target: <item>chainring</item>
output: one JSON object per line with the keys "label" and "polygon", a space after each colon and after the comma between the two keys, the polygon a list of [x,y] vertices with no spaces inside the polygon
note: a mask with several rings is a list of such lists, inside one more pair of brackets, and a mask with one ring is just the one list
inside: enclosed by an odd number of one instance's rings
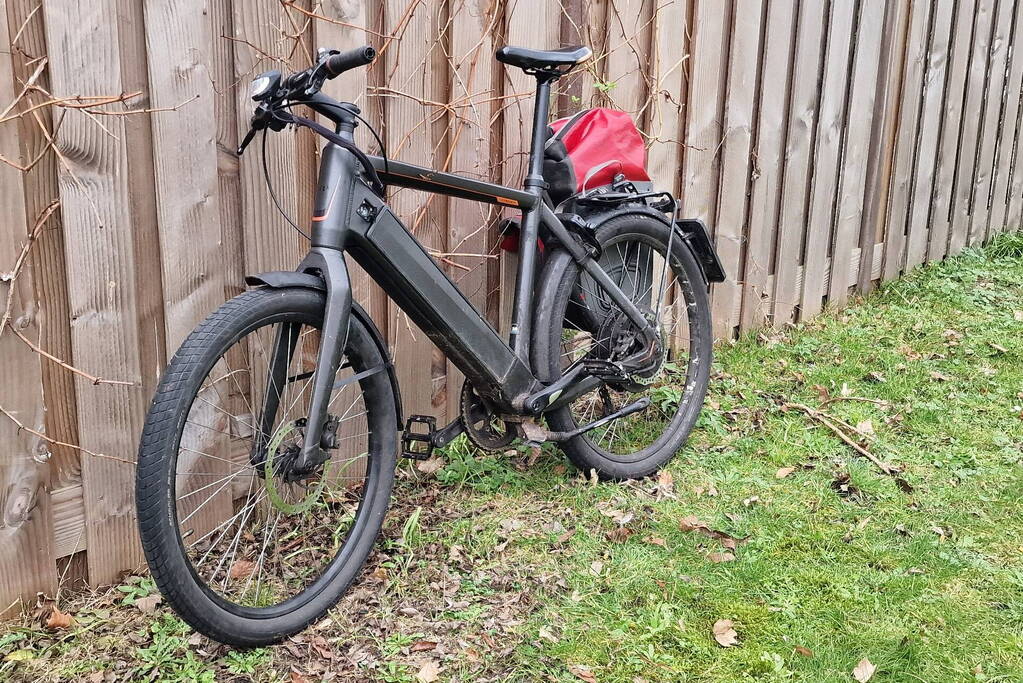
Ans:
{"label": "chainring", "polygon": [[483,450],[492,452],[504,450],[516,439],[516,432],[513,426],[497,417],[468,381],[464,379],[460,395],[460,415],[466,436],[475,446]]}

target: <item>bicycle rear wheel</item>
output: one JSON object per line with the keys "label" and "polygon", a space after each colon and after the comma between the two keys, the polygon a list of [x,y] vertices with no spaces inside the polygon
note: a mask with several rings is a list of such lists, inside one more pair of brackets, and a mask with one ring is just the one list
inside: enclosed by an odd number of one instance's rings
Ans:
{"label": "bicycle rear wheel", "polygon": [[[666,463],[682,446],[695,424],[707,389],[712,355],[712,335],[708,292],[698,265],[679,235],[671,239],[669,225],[650,216],[628,215],[606,221],[596,233],[603,250],[598,262],[636,306],[657,326],[662,337],[659,347],[623,381],[612,381],[574,400],[569,406],[546,413],[547,424],[555,431],[571,431],[615,412],[647,396],[651,406],[559,444],[571,461],[584,472],[595,470],[603,478],[622,479],[647,477]],[[620,363],[643,352],[639,332],[616,303],[561,249],[550,257],[543,272],[534,329],[532,360],[542,382],[553,382],[573,363],[586,359]],[[665,264],[670,238],[672,255]]]}
{"label": "bicycle rear wheel", "polygon": [[345,352],[330,401],[328,424],[335,437],[327,462],[311,472],[299,473],[290,467],[302,443],[325,305],[323,294],[309,289],[252,290],[224,304],[187,338],[170,363],[150,408],[140,444],[136,488],[140,534],[153,577],[169,604],[197,630],[221,642],[239,646],[258,646],[277,642],[321,617],[341,596],[358,575],[379,533],[392,489],[396,456],[396,406],[384,359],[366,327],[353,316]]}

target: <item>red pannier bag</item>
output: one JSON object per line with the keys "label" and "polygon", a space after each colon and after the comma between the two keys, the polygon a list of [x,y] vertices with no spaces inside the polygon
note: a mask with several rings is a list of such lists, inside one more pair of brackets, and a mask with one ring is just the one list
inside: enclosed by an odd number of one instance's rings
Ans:
{"label": "red pannier bag", "polygon": [[556,120],[551,125],[552,134],[547,140],[545,150],[544,177],[550,186],[548,192],[556,205],[573,194],[611,183],[619,175],[632,182],[649,182],[650,178],[645,168],[646,150],[637,127],[628,113],[608,108],[595,108],[582,111],[571,117]]}
{"label": "red pannier bag", "polygon": [[[547,194],[555,206],[576,194],[609,184],[620,176],[632,182],[649,182],[650,178],[645,168],[646,150],[637,127],[628,113],[610,108],[595,108],[581,111],[572,116],[556,120],[549,126],[544,155],[543,172],[544,180],[548,183]],[[517,220],[510,219],[502,231],[505,236],[500,245],[507,251],[518,251]]]}

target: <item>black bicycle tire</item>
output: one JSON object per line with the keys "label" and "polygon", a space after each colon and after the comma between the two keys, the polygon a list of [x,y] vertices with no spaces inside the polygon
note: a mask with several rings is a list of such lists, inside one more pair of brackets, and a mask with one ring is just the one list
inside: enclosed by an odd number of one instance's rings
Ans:
{"label": "black bicycle tire", "polygon": [[[360,573],[378,536],[389,503],[396,462],[396,398],[386,372],[374,373],[360,380],[368,412],[370,461],[364,503],[359,507],[352,529],[360,528],[357,538],[350,537],[329,567],[351,547],[349,560],[325,587],[299,601],[308,589],[281,605],[295,602],[294,608],[276,616],[258,617],[241,614],[260,613],[257,608],[229,608],[225,600],[217,600],[195,576],[178,534],[172,482],[181,432],[195,393],[221,353],[250,331],[270,321],[321,321],[326,301],[323,293],[309,289],[256,289],[242,294],[220,306],[187,337],[171,361],[156,392],[145,423],[140,444],[136,480],[136,499],[140,537],[152,576],[167,602],[191,627],[220,642],[238,647],[256,647],[277,643],[322,617],[344,594]],[[350,325],[346,354],[354,366],[382,366],[385,361],[367,328],[353,316]]]}
{"label": "black bicycle tire", "polygon": [[[673,457],[689,437],[699,415],[708,386],[713,348],[709,295],[699,266],[690,250],[676,233],[672,246],[673,254],[689,282],[694,304],[688,309],[696,331],[689,342],[696,345],[699,361],[691,370],[694,385],[684,412],[680,412],[669,426],[674,432],[666,442],[653,450],[644,458],[625,462],[605,457],[583,435],[558,444],[561,449],[575,466],[584,472],[595,470],[600,478],[616,480],[643,478],[656,472]],[[564,249],[556,249],[549,257],[541,274],[531,353],[533,365],[541,381],[552,382],[561,374],[561,334],[568,301],[581,269]],[[628,231],[667,243],[669,226],[653,217],[634,214],[627,214],[607,221],[598,228],[596,238],[603,245],[612,239],[627,235]],[[555,431],[570,431],[578,426],[571,414],[571,408],[567,406],[545,414],[549,427]]]}

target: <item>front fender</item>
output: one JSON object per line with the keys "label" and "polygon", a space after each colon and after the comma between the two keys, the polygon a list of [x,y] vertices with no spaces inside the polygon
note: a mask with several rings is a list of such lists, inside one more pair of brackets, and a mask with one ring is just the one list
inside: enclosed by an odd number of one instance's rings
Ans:
{"label": "front fender", "polygon": [[[326,285],[322,278],[315,274],[292,271],[271,271],[269,272],[246,276],[245,281],[247,285],[255,287],[267,287],[275,289],[294,287],[313,289],[326,293]],[[382,356],[385,360],[389,377],[396,403],[397,422],[399,429],[404,429],[404,422],[400,390],[393,363],[383,336],[368,313],[357,302],[352,302],[351,315],[357,318],[369,331]]]}

